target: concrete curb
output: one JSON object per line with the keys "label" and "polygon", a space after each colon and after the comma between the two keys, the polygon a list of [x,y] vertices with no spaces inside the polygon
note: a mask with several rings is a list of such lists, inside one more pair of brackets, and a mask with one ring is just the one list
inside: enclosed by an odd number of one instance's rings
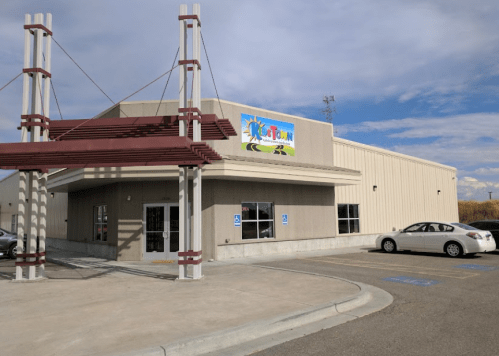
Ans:
{"label": "concrete curb", "polygon": [[194,338],[185,339],[177,342],[159,346],[125,353],[115,354],[117,356],[134,356],[138,355],[151,356],[164,356],[203,355],[213,353],[217,355],[246,355],[252,352],[270,347],[286,341],[346,322],[382,309],[391,304],[394,299],[390,294],[376,287],[335,277],[312,273],[261,266],[253,266],[260,268],[267,268],[312,275],[341,280],[358,286],[360,290],[356,295],[299,311],[247,324]]}

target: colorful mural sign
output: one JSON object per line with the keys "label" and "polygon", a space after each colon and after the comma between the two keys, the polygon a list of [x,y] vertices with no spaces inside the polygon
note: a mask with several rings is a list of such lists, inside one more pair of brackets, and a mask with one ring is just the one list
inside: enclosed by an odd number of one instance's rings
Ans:
{"label": "colorful mural sign", "polygon": [[241,115],[242,139],[242,149],[245,150],[293,156],[295,155],[295,147],[294,124],[242,113]]}

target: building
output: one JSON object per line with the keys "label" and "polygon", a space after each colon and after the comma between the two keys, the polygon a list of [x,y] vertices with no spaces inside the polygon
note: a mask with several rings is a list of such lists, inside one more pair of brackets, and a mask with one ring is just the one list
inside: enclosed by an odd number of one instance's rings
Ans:
{"label": "building", "polygon": [[[458,221],[455,168],[334,137],[331,124],[215,99],[204,99],[201,104],[203,114],[213,114],[230,119],[239,136],[225,140],[207,142],[224,159],[203,167],[202,198],[202,248],[204,260],[221,260],[240,257],[371,244],[378,234],[402,228],[417,221],[430,220]],[[147,166],[141,167],[62,169],[50,172],[48,188],[54,197],[48,200],[47,245],[84,252],[94,255],[119,260],[174,260],[178,258],[179,221],[179,168],[175,166]],[[0,223],[2,228],[14,230],[19,175],[14,174],[0,181]],[[160,101],[126,102],[100,114],[101,118],[155,115]],[[158,115],[178,115],[178,101],[162,101]]]}

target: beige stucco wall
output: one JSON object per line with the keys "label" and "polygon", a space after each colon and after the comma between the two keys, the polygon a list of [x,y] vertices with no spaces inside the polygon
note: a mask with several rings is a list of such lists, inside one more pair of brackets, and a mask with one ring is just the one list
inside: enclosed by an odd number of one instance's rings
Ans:
{"label": "beige stucco wall", "polygon": [[[214,205],[214,240],[217,246],[226,245],[269,242],[274,239],[248,240],[243,240],[241,227],[234,227],[234,214],[241,214],[241,202],[272,202],[274,206],[274,216],[275,240],[281,241],[330,237],[335,236],[336,222],[330,217],[334,216],[334,188],[330,187],[284,184],[276,184],[256,182],[228,181],[219,180],[213,182]],[[288,214],[288,225],[282,225],[282,214]]]}
{"label": "beige stucco wall", "polygon": [[[227,140],[207,141],[210,146],[221,155],[233,155],[263,159],[328,166],[332,166],[332,144],[331,139],[332,131],[331,124],[327,123],[249,106],[223,100],[211,99],[203,99],[201,103],[201,112],[206,113],[214,113],[220,118],[226,118],[230,120],[238,135]],[[274,120],[287,122],[294,124],[295,156],[283,156],[269,153],[248,151],[241,148],[241,113],[260,116]],[[159,101],[135,102],[123,102],[120,106],[102,114],[102,118],[112,117],[155,116],[157,111],[159,115],[178,115],[178,101],[162,101],[159,111],[158,111]]]}
{"label": "beige stucco wall", "polygon": [[[116,258],[121,261],[135,261],[142,260],[143,248],[143,204],[164,203],[178,203],[178,180],[171,180],[135,182],[131,181],[112,184],[90,189],[69,193],[69,219],[68,224],[69,228],[68,239],[72,241],[91,243],[97,245],[101,244],[117,247]],[[213,217],[213,195],[212,182],[206,180],[203,184],[203,200],[202,204],[203,218],[203,255],[205,259],[212,258],[214,251],[213,227],[215,223]],[[108,206],[108,242],[93,241],[93,206],[105,204]],[[192,182],[191,180],[189,198],[192,207]],[[130,196],[130,200],[126,199]]]}
{"label": "beige stucco wall", "polygon": [[[11,230],[12,215],[18,214],[18,208],[19,200],[18,196],[19,192],[19,175],[17,171],[0,181],[0,227],[1,227],[7,230]],[[47,228],[46,237],[65,239],[67,234],[67,228],[66,224],[67,214],[67,193],[55,193],[53,198],[51,197],[49,192],[47,199]]]}
{"label": "beige stucco wall", "polygon": [[[91,243],[97,245],[105,245],[116,246],[117,240],[117,227],[118,211],[112,207],[118,207],[117,196],[118,184],[111,184],[90,189],[77,191],[68,193],[68,240],[78,242]],[[93,216],[93,206],[107,205],[108,223],[108,234],[106,242],[97,241],[93,241],[93,229],[94,225]]]}
{"label": "beige stucco wall", "polygon": [[[380,233],[402,228],[416,222],[429,220],[458,221],[458,211],[456,179],[456,169],[451,167],[382,149],[334,137],[334,165],[341,167],[362,171],[362,184],[355,186],[336,187],[336,204],[359,204],[360,228],[362,234]],[[374,184],[378,188],[373,191]]]}

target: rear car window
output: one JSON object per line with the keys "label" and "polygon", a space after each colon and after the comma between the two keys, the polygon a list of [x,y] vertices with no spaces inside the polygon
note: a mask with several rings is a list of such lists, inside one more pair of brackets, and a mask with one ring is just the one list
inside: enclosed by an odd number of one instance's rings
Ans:
{"label": "rear car window", "polygon": [[450,224],[461,228],[467,230],[478,230],[478,229],[472,226],[460,223],[452,223]]}

